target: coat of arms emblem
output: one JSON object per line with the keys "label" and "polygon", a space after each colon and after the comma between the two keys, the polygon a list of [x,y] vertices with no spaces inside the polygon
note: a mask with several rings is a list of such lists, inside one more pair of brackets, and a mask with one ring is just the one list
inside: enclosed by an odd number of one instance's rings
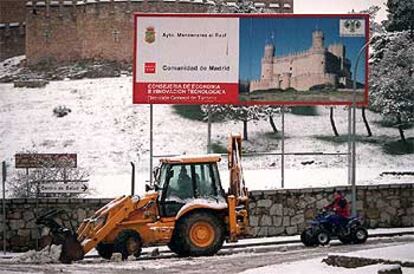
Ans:
{"label": "coat of arms emblem", "polygon": [[344,27],[350,31],[351,33],[355,33],[358,29],[360,29],[362,24],[361,24],[360,20],[354,20],[350,19],[352,20],[346,20],[344,24]]}
{"label": "coat of arms emblem", "polygon": [[359,19],[352,18],[348,19],[340,19],[340,27],[339,31],[340,37],[364,37],[365,35],[365,22],[363,18]]}
{"label": "coat of arms emblem", "polygon": [[150,26],[146,28],[145,35],[145,42],[149,43],[150,44],[154,42],[155,42],[155,28],[152,26]]}

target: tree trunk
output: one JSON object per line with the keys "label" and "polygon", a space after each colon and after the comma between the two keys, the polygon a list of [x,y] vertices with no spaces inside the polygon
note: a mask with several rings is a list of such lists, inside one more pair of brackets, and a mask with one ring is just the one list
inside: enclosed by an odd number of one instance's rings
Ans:
{"label": "tree trunk", "polygon": [[405,139],[404,131],[401,119],[401,118],[399,115],[397,116],[398,128],[401,140],[404,144],[407,144],[406,137]]}
{"label": "tree trunk", "polygon": [[269,121],[271,126],[274,133],[277,134],[278,132],[278,130],[274,122],[272,115],[269,115]]}
{"label": "tree trunk", "polygon": [[247,120],[243,120],[243,140],[247,141],[248,139],[248,135],[247,124],[248,124]]}
{"label": "tree trunk", "polygon": [[364,107],[362,107],[362,117],[366,128],[368,133],[368,137],[372,137],[372,132],[369,125],[368,121],[366,117],[366,108]]}
{"label": "tree trunk", "polygon": [[399,125],[398,128],[400,135],[400,137],[403,143],[406,144],[407,144],[407,143],[404,133],[404,128],[403,130],[402,125]]}
{"label": "tree trunk", "polygon": [[336,126],[334,118],[334,111],[333,107],[330,107],[330,118],[331,126],[335,136],[337,137],[339,136]]}

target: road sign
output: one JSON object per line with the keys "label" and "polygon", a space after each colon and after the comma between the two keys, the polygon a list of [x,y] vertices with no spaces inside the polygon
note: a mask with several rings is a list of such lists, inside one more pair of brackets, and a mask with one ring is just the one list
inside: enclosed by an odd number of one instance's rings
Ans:
{"label": "road sign", "polygon": [[15,155],[15,168],[77,168],[77,154],[57,153],[20,153]]}
{"label": "road sign", "polygon": [[39,184],[39,189],[40,193],[81,193],[85,192],[88,188],[88,184],[84,183],[42,183],[44,184]]}

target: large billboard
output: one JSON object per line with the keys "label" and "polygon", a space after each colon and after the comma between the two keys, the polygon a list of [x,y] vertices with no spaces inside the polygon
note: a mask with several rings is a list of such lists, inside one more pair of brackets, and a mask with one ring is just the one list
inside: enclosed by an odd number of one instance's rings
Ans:
{"label": "large billboard", "polygon": [[133,104],[264,104],[287,105],[347,105],[352,103],[353,93],[353,80],[356,73],[356,102],[360,105],[366,105],[368,101],[367,74],[368,50],[363,53],[359,69],[354,72],[354,67],[359,51],[368,42],[369,24],[369,16],[364,14],[318,15],[255,14],[135,14],[134,65],[133,88]]}

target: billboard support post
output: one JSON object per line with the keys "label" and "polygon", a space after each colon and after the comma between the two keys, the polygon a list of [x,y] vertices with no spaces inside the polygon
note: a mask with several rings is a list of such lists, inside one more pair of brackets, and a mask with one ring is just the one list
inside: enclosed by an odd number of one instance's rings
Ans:
{"label": "billboard support post", "polygon": [[211,153],[212,152],[211,149],[211,131],[212,115],[210,110],[208,110],[208,121],[207,138],[207,153]]}
{"label": "billboard support post", "polygon": [[354,68],[353,92],[352,101],[352,154],[351,169],[352,175],[351,173],[352,191],[352,215],[356,215],[357,211],[356,206],[356,150],[355,136],[356,132],[356,100],[357,78],[357,71],[360,59],[363,53],[366,53],[365,50],[368,46],[372,40],[370,40],[362,46],[358,54]]}
{"label": "billboard support post", "polygon": [[281,110],[281,122],[282,126],[281,133],[281,154],[281,188],[284,188],[284,168],[285,168],[284,164],[285,148],[284,139],[285,131],[284,112],[284,108],[282,105]]}
{"label": "billboard support post", "polygon": [[351,160],[352,162],[352,137],[351,139],[352,131],[352,111],[350,105],[348,108],[348,136],[347,140],[348,144],[348,166],[347,164],[348,170],[348,185],[351,185],[352,183]]}
{"label": "billboard support post", "polygon": [[5,196],[5,185],[7,176],[6,175],[6,163],[4,160],[2,163],[2,211],[3,233],[3,251],[5,255],[6,253],[6,215]]}
{"label": "billboard support post", "polygon": [[150,183],[152,186],[153,180],[152,172],[153,168],[153,104],[150,104],[150,160],[149,158],[150,162],[149,164],[150,166],[149,174],[150,178]]}

